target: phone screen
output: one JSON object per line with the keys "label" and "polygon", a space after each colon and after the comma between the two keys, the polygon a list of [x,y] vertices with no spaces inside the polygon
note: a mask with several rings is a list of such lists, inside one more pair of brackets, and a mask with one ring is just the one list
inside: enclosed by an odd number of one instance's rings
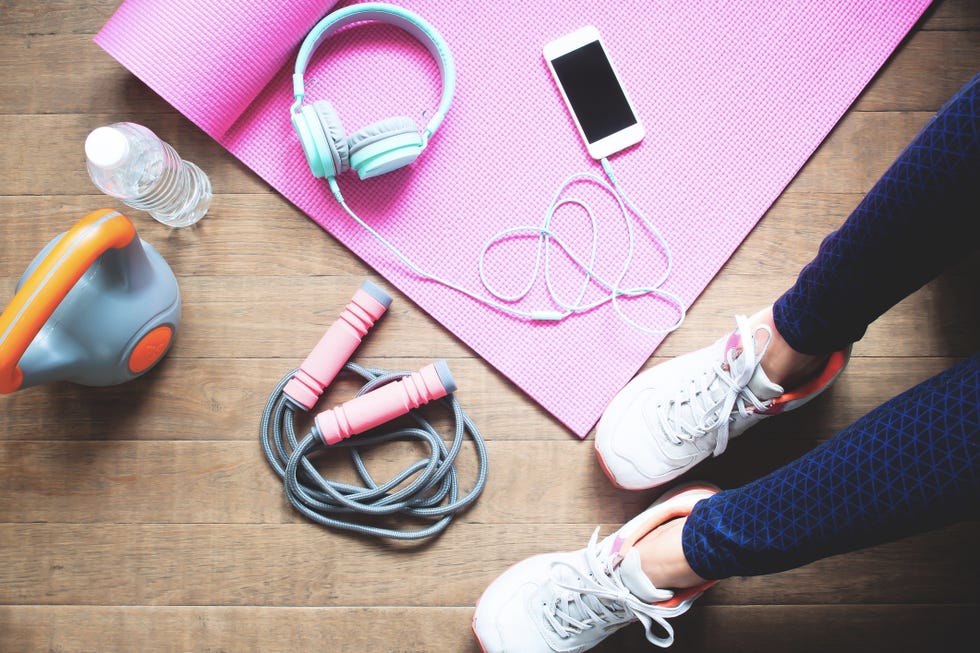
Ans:
{"label": "phone screen", "polygon": [[554,59],[552,65],[587,140],[593,143],[639,122],[632,110],[610,62],[599,41],[594,41]]}

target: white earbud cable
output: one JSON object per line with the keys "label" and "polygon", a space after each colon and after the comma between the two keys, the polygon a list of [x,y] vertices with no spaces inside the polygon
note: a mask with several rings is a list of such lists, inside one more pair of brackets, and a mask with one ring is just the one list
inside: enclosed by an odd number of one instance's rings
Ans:
{"label": "white earbud cable", "polygon": [[[482,304],[519,318],[534,321],[560,321],[575,314],[589,312],[609,302],[620,319],[641,332],[660,335],[669,333],[682,326],[687,311],[677,295],[661,287],[671,275],[673,264],[672,251],[660,232],[622,191],[607,159],[603,158],[601,164],[609,182],[591,173],[577,173],[570,176],[562,183],[547,210],[542,226],[520,226],[502,230],[488,240],[481,251],[478,262],[481,283],[494,300],[488,299],[454,283],[422,270],[356,214],[346,203],[334,178],[327,178],[332,192],[347,214],[416,275],[452,289]],[[622,268],[615,280],[611,282],[599,275],[594,268],[599,244],[598,223],[590,206],[578,198],[561,198],[567,188],[580,180],[596,184],[616,200],[628,234],[628,249]],[[493,287],[487,277],[486,260],[489,250],[502,241],[522,233],[536,235],[538,240],[533,271],[523,289],[513,294],[507,294]],[[636,244],[630,213],[634,214],[654,237],[664,253],[666,268],[659,280],[651,286],[620,288],[632,264]],[[551,228],[552,220],[557,210],[566,205],[579,206],[590,219],[592,240],[588,264],[582,262]],[[640,324],[627,315],[620,304],[621,297],[637,298],[645,295],[653,295],[671,304],[678,314],[677,320],[667,328],[651,328]],[[584,276],[577,298],[572,302],[563,301],[558,295],[552,282],[550,260],[552,242],[574,263]],[[503,302],[517,302],[526,296],[534,286],[542,266],[543,259],[545,284],[550,298],[562,310],[525,311],[509,306]],[[595,281],[608,292],[605,296],[595,301],[582,303],[591,281]]]}

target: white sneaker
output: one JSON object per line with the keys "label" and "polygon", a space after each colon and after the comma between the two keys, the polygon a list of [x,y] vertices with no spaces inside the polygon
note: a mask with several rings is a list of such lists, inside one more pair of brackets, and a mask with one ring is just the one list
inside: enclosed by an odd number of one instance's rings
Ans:
{"label": "white sneaker", "polygon": [[[674,631],[666,619],[686,612],[692,604],[714,581],[698,587],[676,592],[656,588],[642,571],[639,553],[633,546],[639,539],[666,521],[689,514],[695,503],[719,491],[715,486],[701,484],[675,488],[613,534],[598,542],[599,527],[594,531],[586,548],[573,552],[546,554],[527,559],[509,568],[490,585],[478,600],[472,628],[485,653],[579,653],[593,647],[612,633],[637,620],[644,624],[648,641],[662,647],[671,646]],[[666,635],[658,636],[652,631],[656,623]]]}
{"label": "white sneaker", "polygon": [[803,386],[788,393],[768,379],[760,364],[771,341],[773,331],[764,324],[753,329],[747,316],[736,316],[737,329],[711,346],[673,359],[643,372],[626,385],[607,407],[597,427],[595,445],[600,464],[612,482],[623,489],[645,489],[655,487],[679,477],[701,461],[724,452],[730,440],[765,418],[799,407],[816,397],[834,382],[848,362],[849,349],[834,353],[821,373]]}

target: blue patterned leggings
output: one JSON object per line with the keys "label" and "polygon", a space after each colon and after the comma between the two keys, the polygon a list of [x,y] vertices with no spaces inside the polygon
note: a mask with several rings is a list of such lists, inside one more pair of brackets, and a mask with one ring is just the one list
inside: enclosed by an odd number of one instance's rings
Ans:
{"label": "blue patterned leggings", "polygon": [[[683,550],[694,572],[707,579],[766,574],[793,568],[828,556],[871,546],[980,515],[980,357],[979,353],[881,405],[825,443],[795,461],[746,486],[721,492],[697,504],[683,530]],[[774,303],[775,327],[795,350],[812,354],[830,353],[860,339],[873,320],[957,260],[976,250],[980,241],[980,78],[978,74],[932,118],[852,213],[842,227],[825,238],[816,257],[801,272],[795,285]]]}

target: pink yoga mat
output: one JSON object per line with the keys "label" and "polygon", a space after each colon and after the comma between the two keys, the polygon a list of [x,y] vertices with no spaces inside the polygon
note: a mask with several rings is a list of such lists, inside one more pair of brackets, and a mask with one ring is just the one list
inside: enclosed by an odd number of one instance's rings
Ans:
{"label": "pink yoga mat", "polygon": [[[680,0],[668,3],[568,0],[443,3],[398,0],[433,24],[448,41],[458,68],[458,89],[447,119],[421,158],[409,167],[366,182],[349,173],[338,180],[350,207],[422,268],[482,294],[477,259],[488,238],[505,228],[538,225],[563,180],[576,173],[603,174],[581,144],[540,54],[545,42],[588,24],[597,25],[648,133],[642,144],[610,159],[623,188],[666,238],[674,254],[674,271],[664,287],[690,306],[824,138],[929,5],[929,0],[769,1]],[[312,178],[290,123],[291,77],[297,47],[331,2],[299,0],[126,0],[95,38],[98,44],[526,392],[578,436],[586,436],[608,402],[654,351],[664,336],[643,334],[625,323],[607,306],[555,323],[534,323],[512,318],[411,273],[341,211],[323,181]],[[348,28],[322,45],[306,74],[307,101],[332,101],[348,133],[386,117],[406,115],[422,125],[439,101],[439,71],[426,50],[411,37],[388,25],[370,24]],[[592,202],[600,230],[596,269],[615,278],[627,249],[626,229],[613,201],[591,185],[578,183],[565,194]],[[504,291],[521,289],[534,265],[534,238],[513,238],[490,250],[487,277]],[[663,253],[645,229],[634,223],[637,250],[625,286],[657,280],[665,268]],[[553,227],[578,255],[588,259],[590,227],[584,212],[568,206],[555,216]],[[666,303],[650,298],[627,303],[629,317],[649,326],[667,326],[677,315]],[[573,299],[582,280],[564,255],[552,253],[552,276],[560,296]],[[554,311],[540,278],[517,309]],[[594,283],[585,298],[600,296]]]}

